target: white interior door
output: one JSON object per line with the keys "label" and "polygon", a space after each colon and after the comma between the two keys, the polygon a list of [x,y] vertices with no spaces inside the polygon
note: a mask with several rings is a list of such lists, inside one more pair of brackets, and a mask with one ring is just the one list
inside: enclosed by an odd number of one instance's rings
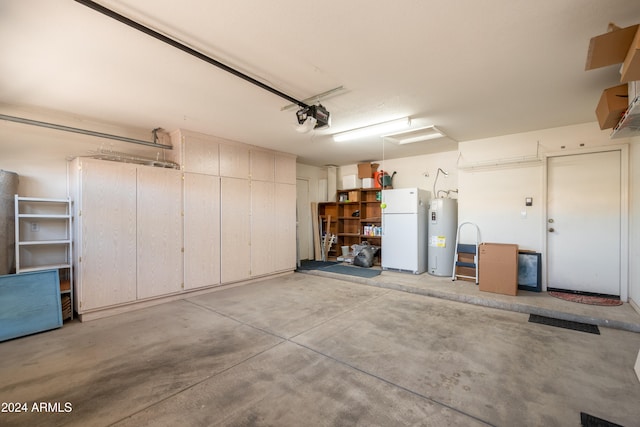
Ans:
{"label": "white interior door", "polygon": [[620,296],[621,283],[621,151],[611,151],[552,157],[548,158],[547,182],[547,287]]}

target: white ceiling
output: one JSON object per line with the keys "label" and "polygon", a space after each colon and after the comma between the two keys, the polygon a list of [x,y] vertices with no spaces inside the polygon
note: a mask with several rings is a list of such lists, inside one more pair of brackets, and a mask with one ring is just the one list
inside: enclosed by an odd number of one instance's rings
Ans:
{"label": "white ceiling", "polygon": [[[594,110],[602,90],[619,83],[618,66],[583,71],[590,38],[606,31],[609,21],[626,27],[640,22],[640,2],[636,0],[404,0],[400,2],[366,0],[307,2],[296,0],[99,0],[100,4],[178,40],[300,101],[339,86],[345,89],[321,101],[332,115],[332,127],[307,134],[296,133],[295,108],[281,111],[290,102],[71,0],[0,0],[0,102],[8,105],[35,107],[77,114],[135,128],[186,129],[297,154],[300,162],[313,165],[346,164],[456,149],[455,142],[594,121]],[[400,147],[375,137],[355,142],[334,143],[330,135],[344,130],[405,116],[413,117],[414,126],[434,124],[450,137]]]}

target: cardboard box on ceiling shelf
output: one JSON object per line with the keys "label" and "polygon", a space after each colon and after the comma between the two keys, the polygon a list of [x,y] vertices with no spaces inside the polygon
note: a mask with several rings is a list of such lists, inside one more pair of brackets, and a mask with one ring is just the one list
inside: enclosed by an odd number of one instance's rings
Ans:
{"label": "cardboard box on ceiling shelf", "polygon": [[605,129],[612,128],[616,126],[627,109],[629,101],[628,100],[628,86],[626,83],[611,88],[605,89],[602,94],[599,102],[595,110],[599,125],[601,129]]}
{"label": "cardboard box on ceiling shelf", "polygon": [[510,295],[514,296],[517,295],[518,278],[518,246],[514,244],[482,243],[479,247],[479,290],[489,292]]}
{"label": "cardboard box on ceiling shelf", "polygon": [[636,80],[640,80],[640,30],[637,30],[634,38],[629,47],[622,66],[621,73],[621,82],[627,82]]}
{"label": "cardboard box on ceiling shelf", "polygon": [[360,163],[356,166],[358,166],[358,178],[362,179],[367,178],[372,178],[374,173],[376,172],[378,167],[379,167],[379,164],[375,163]]}
{"label": "cardboard box on ceiling shelf", "polygon": [[588,49],[585,71],[615,64],[623,63],[627,57],[632,43],[638,32],[639,25],[635,25],[624,28],[619,28],[612,24],[609,24],[609,31],[601,35],[591,38]]}

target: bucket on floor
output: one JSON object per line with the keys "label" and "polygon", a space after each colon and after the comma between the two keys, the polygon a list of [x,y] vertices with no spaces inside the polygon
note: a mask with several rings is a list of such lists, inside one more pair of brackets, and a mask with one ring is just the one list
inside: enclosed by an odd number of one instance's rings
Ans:
{"label": "bucket on floor", "polygon": [[350,250],[349,246],[341,246],[342,254],[343,257],[348,256],[350,252]]}

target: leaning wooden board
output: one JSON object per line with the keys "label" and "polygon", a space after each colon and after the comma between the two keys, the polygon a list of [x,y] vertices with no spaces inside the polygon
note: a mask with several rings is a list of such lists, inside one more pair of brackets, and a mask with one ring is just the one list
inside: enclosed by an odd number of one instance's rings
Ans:
{"label": "leaning wooden board", "polygon": [[61,327],[63,323],[61,309],[60,287],[58,270],[40,271],[0,276],[0,341],[6,340],[52,329]]}

